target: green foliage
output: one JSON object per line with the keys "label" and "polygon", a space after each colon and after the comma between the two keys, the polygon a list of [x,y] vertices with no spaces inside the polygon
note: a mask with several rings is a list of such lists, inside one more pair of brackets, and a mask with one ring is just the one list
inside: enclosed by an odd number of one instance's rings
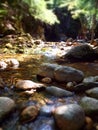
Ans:
{"label": "green foliage", "polygon": [[81,19],[85,17],[85,18],[87,25],[85,25],[89,27],[87,28],[92,28],[93,20],[93,18],[94,14],[96,18],[94,19],[98,20],[98,2],[95,0],[72,0],[74,1],[70,0],[66,0],[66,2],[62,1],[65,2],[60,6],[62,7],[66,6],[68,9],[69,11],[70,9],[73,18],[75,18],[79,17]]}
{"label": "green foliage", "polygon": [[70,0],[63,1],[63,4],[60,6],[63,7],[64,7],[64,6],[68,8],[69,11],[70,9],[73,18],[78,18],[76,17],[80,18],[81,24],[82,29],[84,27],[85,27],[91,31],[91,41],[93,41],[94,37],[94,30],[96,27],[98,19],[98,0],[72,0],[74,1]]}
{"label": "green foliage", "polygon": [[61,4],[63,4],[64,0],[46,0],[47,3],[49,8],[54,9],[60,7]]}
{"label": "green foliage", "polygon": [[2,2],[0,5],[0,18],[3,18],[6,14],[7,16],[7,10],[8,9],[4,8],[4,6]]}
{"label": "green foliage", "polygon": [[32,16],[36,19],[38,19],[42,21],[43,22],[50,24],[54,24],[55,22],[59,22],[56,16],[53,12],[53,11],[47,8],[47,4],[45,0],[23,0],[23,3],[24,1],[27,5],[28,3],[29,9],[29,10]]}

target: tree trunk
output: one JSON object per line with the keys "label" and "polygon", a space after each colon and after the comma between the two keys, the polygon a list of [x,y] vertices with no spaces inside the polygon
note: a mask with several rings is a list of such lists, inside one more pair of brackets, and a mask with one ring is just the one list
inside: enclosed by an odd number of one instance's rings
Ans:
{"label": "tree trunk", "polygon": [[95,34],[96,22],[96,14],[94,14],[92,18],[92,22],[91,33],[91,45],[93,43]]}

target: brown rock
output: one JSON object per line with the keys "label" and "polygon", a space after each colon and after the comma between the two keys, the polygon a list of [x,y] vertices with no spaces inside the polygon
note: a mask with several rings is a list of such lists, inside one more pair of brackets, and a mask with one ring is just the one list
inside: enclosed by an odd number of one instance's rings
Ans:
{"label": "brown rock", "polygon": [[23,110],[20,116],[20,121],[23,123],[25,123],[35,119],[37,116],[39,112],[39,110],[38,106],[29,106]]}

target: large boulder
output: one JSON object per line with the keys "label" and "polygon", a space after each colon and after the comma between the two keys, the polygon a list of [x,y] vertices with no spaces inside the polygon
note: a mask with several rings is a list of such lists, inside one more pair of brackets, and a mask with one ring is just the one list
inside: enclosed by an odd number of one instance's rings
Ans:
{"label": "large boulder", "polygon": [[84,125],[85,119],[85,115],[83,110],[79,105],[75,104],[70,104],[68,105],[60,106],[55,109],[54,112],[54,118],[57,125],[60,130],[78,130]]}
{"label": "large boulder", "polygon": [[69,61],[73,61],[71,62],[78,61],[91,61],[95,59],[96,59],[97,56],[93,48],[87,44],[81,44],[81,45],[73,47],[69,52],[65,54],[64,59],[67,59]]}
{"label": "large boulder", "polygon": [[71,67],[65,66],[59,66],[55,69],[54,74],[54,76],[57,81],[64,82],[70,82],[74,81],[77,82],[81,82],[82,81],[84,77],[84,73],[81,71],[77,69]]}

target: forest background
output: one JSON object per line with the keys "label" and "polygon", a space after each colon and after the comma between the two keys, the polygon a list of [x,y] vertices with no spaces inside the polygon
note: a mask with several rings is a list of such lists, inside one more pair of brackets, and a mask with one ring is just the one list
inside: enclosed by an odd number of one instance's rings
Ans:
{"label": "forest background", "polygon": [[0,37],[2,37],[9,34],[15,33],[23,33],[25,32],[31,34],[31,36],[35,38],[36,39],[40,39],[50,41],[61,41],[66,39],[66,37],[71,37],[75,39],[78,37],[76,36],[81,36],[85,39],[87,38],[93,42],[94,38],[96,38],[98,34],[97,32],[98,28],[98,2],[95,0],[72,0],[74,1],[68,0],[12,0],[0,0]]}

